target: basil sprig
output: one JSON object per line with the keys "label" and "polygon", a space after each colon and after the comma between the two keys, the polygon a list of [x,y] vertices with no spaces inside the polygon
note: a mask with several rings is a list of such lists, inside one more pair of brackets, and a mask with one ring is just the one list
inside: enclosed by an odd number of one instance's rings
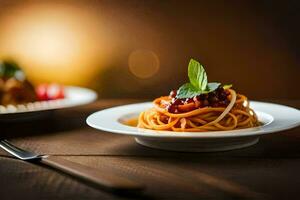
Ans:
{"label": "basil sprig", "polygon": [[191,98],[198,95],[203,94],[205,94],[214,91],[222,84],[215,82],[208,83],[207,75],[203,66],[197,61],[193,59],[191,59],[188,66],[188,71],[189,83],[186,83],[179,88],[177,92],[176,98],[180,99],[185,98]]}
{"label": "basil sprig", "polygon": [[5,77],[7,78],[14,77],[18,74],[23,73],[23,72],[18,65],[14,62],[10,60],[3,60],[5,61],[0,61],[0,78]]}

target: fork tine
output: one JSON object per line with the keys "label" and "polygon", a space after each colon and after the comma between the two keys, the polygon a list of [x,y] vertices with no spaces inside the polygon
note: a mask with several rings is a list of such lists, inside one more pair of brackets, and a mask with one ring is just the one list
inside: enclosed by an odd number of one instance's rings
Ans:
{"label": "fork tine", "polygon": [[0,140],[0,147],[1,147],[6,151],[9,153],[10,153],[18,158],[23,159],[23,158],[19,156],[20,155],[16,153],[13,148],[10,147],[6,142],[2,140],[1,142]]}
{"label": "fork tine", "polygon": [[10,153],[20,159],[25,160],[35,159],[40,158],[40,155],[24,150],[17,147],[13,145],[9,142],[6,140],[0,140],[0,147],[1,147],[6,151]]}
{"label": "fork tine", "polygon": [[28,152],[26,151],[21,149],[13,145],[6,140],[2,140],[3,143],[14,150],[15,151],[22,153],[23,152]]}

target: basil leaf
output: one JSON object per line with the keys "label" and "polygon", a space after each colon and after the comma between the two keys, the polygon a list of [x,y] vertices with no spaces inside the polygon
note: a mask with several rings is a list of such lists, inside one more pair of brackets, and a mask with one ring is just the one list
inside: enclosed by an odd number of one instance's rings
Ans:
{"label": "basil leaf", "polygon": [[206,91],[211,92],[217,89],[221,84],[216,82],[211,82],[213,83],[209,83],[208,82]]}
{"label": "basil leaf", "polygon": [[180,99],[185,98],[190,98],[198,95],[199,94],[199,90],[196,88],[190,83],[187,83],[183,85],[178,89],[177,93],[176,98]]}
{"label": "basil leaf", "polygon": [[0,61],[0,77],[6,77],[10,78],[11,77],[15,77],[17,73],[18,74],[23,73],[19,66],[14,62],[13,61],[9,61],[5,60],[7,61]]}
{"label": "basil leaf", "polygon": [[223,88],[225,89],[229,89],[234,85],[230,84],[226,84],[228,85],[224,85]]}
{"label": "basil leaf", "polygon": [[205,94],[216,90],[221,84],[216,82],[208,83],[207,76],[207,75],[203,66],[197,61],[193,59],[191,59],[189,63],[188,70],[188,74],[190,82],[183,85],[178,89],[177,93],[176,98],[182,99],[183,98],[191,98],[198,95],[203,94]]}
{"label": "basil leaf", "polygon": [[195,88],[196,89],[201,90],[199,91],[203,91],[206,89],[207,85],[207,75],[204,68],[200,63],[193,59],[191,59],[188,66],[188,74],[190,82]]}
{"label": "basil leaf", "polygon": [[207,86],[206,90],[202,91],[194,87],[191,83],[187,83],[183,85],[178,89],[177,93],[176,98],[180,99],[187,98],[191,98],[195,96],[197,96],[201,94],[206,94],[215,90],[222,84],[218,83],[212,82],[214,83],[208,83]]}

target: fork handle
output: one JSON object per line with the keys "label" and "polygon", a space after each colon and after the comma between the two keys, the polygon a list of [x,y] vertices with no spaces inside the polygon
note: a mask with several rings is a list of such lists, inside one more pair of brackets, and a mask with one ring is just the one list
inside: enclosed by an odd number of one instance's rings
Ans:
{"label": "fork handle", "polygon": [[126,192],[139,191],[143,189],[142,185],[131,180],[125,177],[114,174],[110,172],[101,171],[95,168],[90,167],[77,163],[62,158],[51,156],[46,157],[42,157],[40,161],[42,163],[53,168],[60,170],[68,174],[73,176],[91,183],[96,186],[100,187],[102,189],[106,189],[111,191],[120,192]]}

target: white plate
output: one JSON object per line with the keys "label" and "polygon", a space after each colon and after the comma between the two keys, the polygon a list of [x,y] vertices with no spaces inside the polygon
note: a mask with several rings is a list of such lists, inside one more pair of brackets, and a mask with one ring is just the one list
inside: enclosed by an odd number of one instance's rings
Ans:
{"label": "white plate", "polygon": [[251,101],[250,105],[256,112],[260,121],[265,124],[259,127],[235,130],[227,131],[195,132],[183,132],[161,131],[150,130],[133,127],[125,125],[121,122],[137,117],[139,113],[153,106],[151,102],[127,105],[110,108],[94,113],[87,118],[87,124],[96,129],[119,134],[132,135],[138,143],[149,147],[161,149],[179,151],[202,152],[221,151],[242,148],[252,145],[258,142],[260,135],[286,130],[300,125],[300,111],[294,108],[277,104]]}
{"label": "white plate", "polygon": [[86,88],[71,86],[65,86],[64,89],[65,94],[65,98],[56,100],[44,101],[40,101],[29,103],[16,105],[12,105],[4,106],[0,105],[0,120],[6,120],[30,118],[37,116],[52,110],[65,108],[83,105],[90,103],[97,99],[97,93],[92,90]]}

